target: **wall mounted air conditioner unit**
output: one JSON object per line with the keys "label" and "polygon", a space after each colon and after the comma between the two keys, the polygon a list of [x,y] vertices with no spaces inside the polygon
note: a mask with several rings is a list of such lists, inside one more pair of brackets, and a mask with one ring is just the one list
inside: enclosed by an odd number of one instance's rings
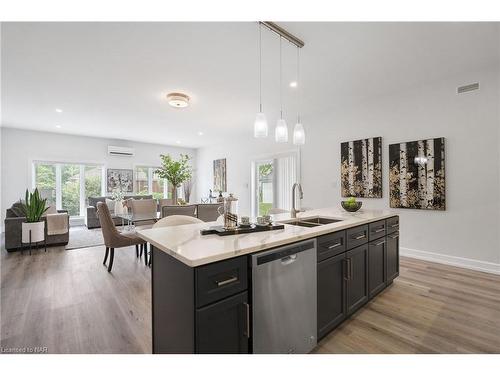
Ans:
{"label": "wall mounted air conditioner unit", "polygon": [[113,156],[125,156],[129,157],[134,156],[134,148],[115,146],[108,146],[108,155]]}

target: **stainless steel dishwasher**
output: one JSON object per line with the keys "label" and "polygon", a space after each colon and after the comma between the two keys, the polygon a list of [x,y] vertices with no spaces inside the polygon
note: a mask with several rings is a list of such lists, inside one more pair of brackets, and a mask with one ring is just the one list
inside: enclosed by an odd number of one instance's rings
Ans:
{"label": "stainless steel dishwasher", "polygon": [[308,353],[317,345],[317,289],[316,240],[312,239],[252,255],[252,278],[253,282],[252,295],[253,314],[252,321],[253,352],[258,354],[285,353]]}

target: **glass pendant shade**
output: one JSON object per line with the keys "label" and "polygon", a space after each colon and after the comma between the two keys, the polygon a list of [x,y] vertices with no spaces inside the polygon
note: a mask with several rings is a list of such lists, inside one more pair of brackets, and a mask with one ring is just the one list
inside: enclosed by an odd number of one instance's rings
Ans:
{"label": "glass pendant shade", "polygon": [[275,131],[275,141],[279,143],[284,143],[288,142],[288,128],[285,120],[283,119],[279,119],[276,126]]}
{"label": "glass pendant shade", "polygon": [[268,126],[266,117],[264,113],[260,112],[258,113],[257,113],[254,125],[254,137],[257,138],[264,138],[268,136]]}
{"label": "glass pendant shade", "polygon": [[293,133],[293,144],[296,145],[301,145],[305,144],[305,133],[303,125],[299,122],[295,125]]}

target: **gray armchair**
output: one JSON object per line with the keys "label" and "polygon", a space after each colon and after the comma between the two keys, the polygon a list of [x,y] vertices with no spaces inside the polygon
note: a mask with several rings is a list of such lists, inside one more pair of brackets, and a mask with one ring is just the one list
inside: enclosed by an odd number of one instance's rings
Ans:
{"label": "gray armchair", "polygon": [[[26,217],[22,217],[17,215],[15,210],[9,208],[6,212],[6,217],[4,221],[5,227],[5,249],[10,252],[23,249],[27,249],[29,246],[21,242],[22,234],[22,223],[26,221]],[[66,245],[69,240],[69,215],[67,215],[68,225],[68,232],[62,234],[52,235],[47,235],[47,224],[46,217],[42,217],[45,222],[45,237],[47,246]],[[67,213],[67,210],[57,210],[58,213]]]}

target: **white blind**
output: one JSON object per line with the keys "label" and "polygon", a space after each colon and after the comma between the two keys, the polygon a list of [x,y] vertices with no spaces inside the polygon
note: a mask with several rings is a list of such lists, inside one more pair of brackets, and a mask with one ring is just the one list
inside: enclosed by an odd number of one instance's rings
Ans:
{"label": "white blind", "polygon": [[290,155],[286,156],[276,158],[277,172],[277,202],[276,207],[287,210],[291,210],[292,205],[291,198],[292,200],[291,192],[292,186],[297,180],[297,161],[295,155]]}

